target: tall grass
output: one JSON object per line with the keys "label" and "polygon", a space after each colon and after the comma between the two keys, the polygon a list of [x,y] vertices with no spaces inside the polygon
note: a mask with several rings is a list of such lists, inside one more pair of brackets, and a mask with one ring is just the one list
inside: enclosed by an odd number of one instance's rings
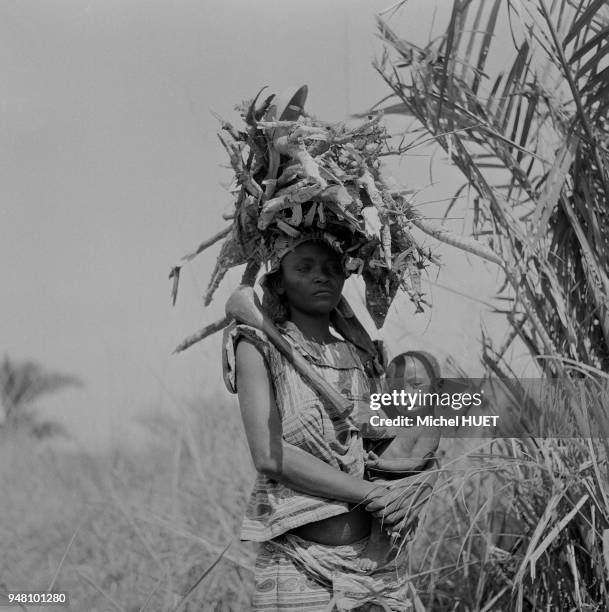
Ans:
{"label": "tall grass", "polygon": [[[151,444],[144,450],[117,449],[104,456],[59,454],[28,438],[5,440],[0,447],[0,487],[2,491],[0,586],[6,589],[56,589],[69,591],[73,611],[167,612],[171,611],[248,610],[252,590],[253,548],[235,541],[254,473],[235,402],[212,397],[206,401],[181,402],[180,416],[146,418]],[[607,439],[588,437],[599,429],[597,414],[603,415],[609,398],[609,389],[586,386],[575,404],[566,393],[547,393],[545,412],[566,415],[558,426],[571,437],[515,440],[443,439],[440,484],[410,550],[410,570],[421,606],[430,611],[599,610],[609,609],[609,475]]]}
{"label": "tall grass", "polygon": [[223,398],[209,398],[205,401],[183,402],[180,418],[160,416],[146,420],[152,436],[146,450],[135,452],[122,448],[103,456],[60,454],[25,436],[4,440],[0,446],[0,488],[2,492],[0,580],[3,589],[55,589],[69,591],[72,611],[118,610],[128,612],[174,610],[231,541],[232,545],[179,610],[243,610],[248,609],[253,565],[253,551],[236,540],[253,473],[238,411]]}
{"label": "tall grass", "polygon": [[514,439],[444,441],[445,460],[438,496],[430,506],[428,519],[414,544],[419,574],[419,595],[429,610],[608,610],[609,606],[609,477],[607,438],[599,437],[599,417],[603,419],[609,397],[609,386],[605,383],[598,387],[589,382],[579,385],[577,403],[568,394],[548,390],[538,409],[547,414],[562,414],[565,420],[559,425],[569,437]]}

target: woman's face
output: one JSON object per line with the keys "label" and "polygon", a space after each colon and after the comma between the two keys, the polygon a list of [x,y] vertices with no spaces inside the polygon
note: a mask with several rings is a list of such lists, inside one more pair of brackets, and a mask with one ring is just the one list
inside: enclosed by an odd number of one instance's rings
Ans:
{"label": "woman's face", "polygon": [[308,314],[318,315],[330,313],[339,302],[344,284],[345,278],[339,255],[329,247],[323,244],[314,242],[307,242],[298,246],[292,251],[285,255],[281,262],[281,272],[277,289],[280,294],[284,295],[291,309],[299,310]]}

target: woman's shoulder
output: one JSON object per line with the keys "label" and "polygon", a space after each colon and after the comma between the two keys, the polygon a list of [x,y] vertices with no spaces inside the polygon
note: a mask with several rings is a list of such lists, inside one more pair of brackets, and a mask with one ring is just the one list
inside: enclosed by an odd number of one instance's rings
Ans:
{"label": "woman's shoulder", "polygon": [[224,330],[222,346],[222,355],[223,375],[226,386],[230,392],[237,393],[236,378],[236,358],[237,348],[241,341],[245,341],[254,346],[262,357],[267,365],[270,366],[273,360],[274,349],[266,334],[262,331],[252,326],[243,323],[233,322]]}
{"label": "woman's shoulder", "polygon": [[243,339],[248,340],[253,344],[264,344],[269,345],[270,341],[265,332],[257,328],[247,324],[234,321],[225,328],[223,342],[226,348],[227,341],[235,346]]}

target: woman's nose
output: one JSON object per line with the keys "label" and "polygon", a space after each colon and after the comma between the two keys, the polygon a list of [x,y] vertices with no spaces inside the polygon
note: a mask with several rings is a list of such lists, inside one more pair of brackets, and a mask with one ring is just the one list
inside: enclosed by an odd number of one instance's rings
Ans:
{"label": "woman's nose", "polygon": [[322,267],[320,265],[315,271],[314,279],[318,282],[324,282],[329,280],[329,275],[327,271]]}

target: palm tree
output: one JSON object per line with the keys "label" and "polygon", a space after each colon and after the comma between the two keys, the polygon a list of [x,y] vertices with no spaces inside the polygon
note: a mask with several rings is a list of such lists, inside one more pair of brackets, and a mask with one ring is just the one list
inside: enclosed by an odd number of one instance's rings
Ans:
{"label": "palm tree", "polygon": [[10,433],[17,431],[24,431],[38,437],[43,437],[62,432],[62,428],[56,423],[49,421],[42,421],[32,409],[34,402],[42,396],[70,386],[81,386],[82,382],[76,377],[56,372],[47,371],[37,363],[30,361],[15,363],[6,355],[0,366],[0,429]]}
{"label": "palm tree", "polygon": [[[432,135],[474,190],[472,231],[476,237],[486,237],[502,261],[506,279],[505,292],[511,301],[508,316],[514,330],[511,338],[495,358],[502,356],[515,336],[520,336],[533,354],[565,357],[608,371],[609,367],[609,125],[609,7],[605,0],[554,0],[549,7],[545,0],[454,0],[447,30],[423,48],[400,38],[387,23],[379,19],[380,34],[390,49],[375,66],[397,100],[384,111],[414,116],[423,138]],[[489,58],[501,53],[503,70],[489,74]],[[561,371],[556,361],[545,361],[546,372]],[[419,142],[415,140],[396,152],[403,153]],[[511,40],[513,49],[505,48],[505,39]]]}
{"label": "palm tree", "polygon": [[[431,571],[430,604],[433,609],[444,609],[433,591],[440,584],[451,605],[460,598],[462,609],[609,609],[609,498],[608,443],[590,438],[592,411],[597,423],[607,423],[608,391],[584,389],[577,396],[571,368],[594,372],[597,379],[609,370],[609,3],[605,0],[454,0],[446,31],[423,47],[402,39],[380,18],[379,29],[387,48],[375,67],[392,91],[384,101],[386,112],[408,115],[416,120],[411,141],[393,151],[401,155],[429,140],[440,146],[463,175],[465,187],[471,188],[472,233],[492,248],[506,277],[503,291],[512,332],[498,351],[485,341],[483,356],[489,368],[507,380],[505,352],[516,337],[520,337],[534,357],[539,357],[544,373],[561,379],[562,399],[555,399],[556,415],[571,421],[570,439],[537,439],[494,444],[492,483],[478,506],[467,503],[460,525],[452,531],[459,548],[446,574]],[[451,549],[451,539],[441,535],[432,547],[434,558]],[[481,489],[457,482],[455,499],[469,486],[477,500]],[[496,529],[482,519],[495,514],[503,526]],[[476,565],[459,564],[465,551]],[[507,524],[515,536],[504,538]],[[436,230],[430,233],[442,241],[444,235]]]}

